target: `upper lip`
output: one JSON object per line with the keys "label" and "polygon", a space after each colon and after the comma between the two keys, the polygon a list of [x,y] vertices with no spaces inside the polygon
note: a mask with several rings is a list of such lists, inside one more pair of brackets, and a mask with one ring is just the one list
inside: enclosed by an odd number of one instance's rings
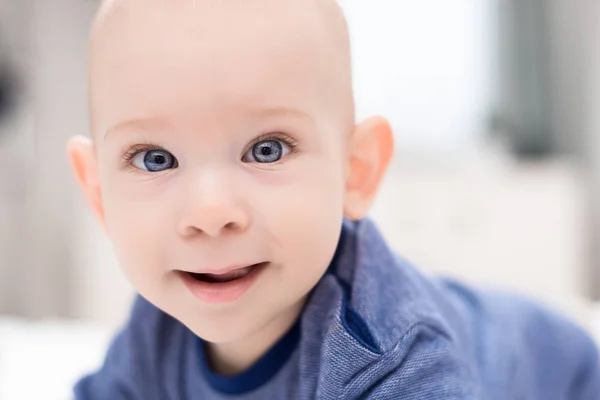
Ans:
{"label": "upper lip", "polygon": [[192,271],[187,271],[194,274],[204,274],[219,275],[223,275],[229,272],[257,265],[264,263],[259,261],[259,263],[230,265],[232,266],[224,268],[208,269],[204,269]]}

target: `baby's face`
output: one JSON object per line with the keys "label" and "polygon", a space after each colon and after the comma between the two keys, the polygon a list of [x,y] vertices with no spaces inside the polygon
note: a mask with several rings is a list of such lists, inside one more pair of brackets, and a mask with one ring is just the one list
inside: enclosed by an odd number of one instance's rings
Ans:
{"label": "baby's face", "polygon": [[91,59],[93,132],[105,227],[128,279],[143,296],[181,321],[201,337],[214,342],[224,342],[247,336],[299,307],[326,270],[334,254],[342,223],[346,185],[348,139],[352,129],[352,111],[339,98],[340,88],[349,79],[348,72],[332,69],[331,42],[323,38],[323,29],[304,7],[277,10],[277,19],[260,6],[236,4],[237,13],[222,5],[199,10],[190,4],[152,1],[153,6],[128,9],[127,2],[115,9],[95,44]]}

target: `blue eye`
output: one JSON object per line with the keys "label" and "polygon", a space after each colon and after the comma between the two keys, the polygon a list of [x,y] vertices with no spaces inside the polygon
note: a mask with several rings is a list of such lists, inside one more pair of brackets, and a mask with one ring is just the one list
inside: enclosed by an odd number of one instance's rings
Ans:
{"label": "blue eye", "polygon": [[172,154],[165,150],[156,149],[141,152],[134,156],[131,163],[138,169],[151,172],[158,172],[163,171],[177,167],[177,161]]}
{"label": "blue eye", "polygon": [[278,161],[290,152],[289,146],[280,140],[272,139],[261,141],[253,145],[253,147],[243,156],[243,161],[247,162],[268,163],[273,163]]}

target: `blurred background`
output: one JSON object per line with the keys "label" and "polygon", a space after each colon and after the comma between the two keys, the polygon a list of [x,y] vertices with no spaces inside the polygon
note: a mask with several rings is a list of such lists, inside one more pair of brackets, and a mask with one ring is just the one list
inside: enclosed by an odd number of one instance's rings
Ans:
{"label": "blurred background", "polygon": [[[600,315],[593,310],[600,297],[600,75],[600,3],[592,0],[343,0],[353,42],[356,100],[360,118],[375,113],[388,116],[396,132],[396,157],[372,214],[394,248],[428,272],[450,275],[479,284],[498,286],[524,293],[564,311],[594,333],[600,334]],[[110,336],[127,314],[133,292],[121,274],[110,247],[90,215],[70,173],[64,148],[67,137],[88,132],[86,93],[86,35],[98,2],[91,0],[0,0],[0,398],[36,398],[32,391],[64,393],[79,373],[98,365]],[[32,374],[41,376],[35,389],[29,384]]]}

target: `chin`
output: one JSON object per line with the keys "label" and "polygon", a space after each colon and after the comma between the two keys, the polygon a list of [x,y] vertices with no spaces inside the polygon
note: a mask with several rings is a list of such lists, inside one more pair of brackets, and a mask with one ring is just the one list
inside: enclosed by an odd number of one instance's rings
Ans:
{"label": "chin", "polygon": [[252,329],[240,329],[239,326],[233,329],[225,329],[217,325],[213,325],[208,330],[206,326],[199,326],[195,329],[189,326],[188,327],[195,335],[207,342],[215,344],[233,343],[243,339],[251,335]]}
{"label": "chin", "polygon": [[241,318],[235,316],[235,314],[222,313],[226,316],[211,317],[213,316],[201,316],[196,313],[190,316],[189,314],[180,320],[185,326],[197,336],[208,342],[218,344],[235,342],[243,339],[249,336],[259,328],[256,326],[246,326],[240,324]]}

